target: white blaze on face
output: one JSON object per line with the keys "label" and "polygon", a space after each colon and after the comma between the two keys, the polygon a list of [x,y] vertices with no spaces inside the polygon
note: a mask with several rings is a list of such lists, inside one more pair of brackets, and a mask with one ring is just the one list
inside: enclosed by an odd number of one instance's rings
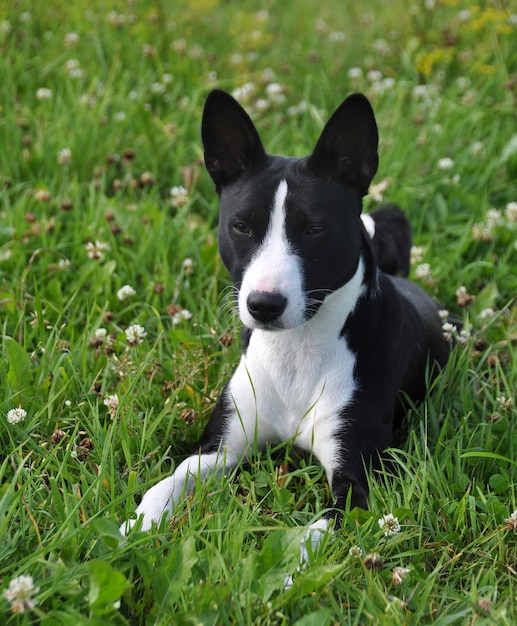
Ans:
{"label": "white blaze on face", "polygon": [[286,232],[286,202],[288,194],[287,182],[283,180],[279,185],[275,194],[268,227],[264,239],[244,273],[243,279],[238,299],[239,315],[243,324],[250,328],[260,328],[262,324],[250,315],[247,306],[247,300],[250,293],[254,291],[279,294],[287,299],[287,306],[280,318],[275,323],[276,328],[290,328],[301,324],[305,318],[305,296],[303,290],[303,281],[302,260],[293,251],[288,240]]}

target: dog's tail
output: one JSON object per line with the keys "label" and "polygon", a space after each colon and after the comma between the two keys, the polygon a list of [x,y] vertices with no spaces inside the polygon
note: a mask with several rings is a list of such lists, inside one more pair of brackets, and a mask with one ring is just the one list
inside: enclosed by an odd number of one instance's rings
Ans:
{"label": "dog's tail", "polygon": [[363,214],[362,219],[366,230],[370,238],[370,245],[380,269],[386,273],[394,276],[399,275],[405,277],[409,276],[410,266],[410,253],[412,242],[411,230],[409,220],[400,208],[395,205],[383,205],[369,214]]}

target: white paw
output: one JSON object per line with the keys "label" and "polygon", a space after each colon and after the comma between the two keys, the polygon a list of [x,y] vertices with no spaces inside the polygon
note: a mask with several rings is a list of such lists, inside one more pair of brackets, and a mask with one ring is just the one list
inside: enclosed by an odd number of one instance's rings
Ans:
{"label": "white paw", "polygon": [[303,564],[309,561],[309,553],[307,547],[309,544],[311,553],[314,553],[328,528],[329,520],[327,519],[321,519],[309,526],[305,535],[300,544],[300,563]]}
{"label": "white paw", "polygon": [[[306,532],[300,544],[300,565],[296,570],[298,573],[303,565],[309,562],[309,556],[308,545],[310,545],[310,554],[314,553],[317,549],[320,542],[327,531],[329,520],[327,519],[321,519],[307,527]],[[288,590],[292,585],[294,581],[292,575],[287,575],[284,581],[284,590]]]}
{"label": "white paw", "polygon": [[141,519],[141,531],[147,531],[152,528],[153,522],[158,526],[164,517],[167,519],[171,517],[173,504],[172,495],[174,491],[175,480],[172,476],[161,481],[146,492],[140,504],[136,510],[136,518],[127,520],[121,525],[120,530],[121,534],[127,534],[132,527]]}

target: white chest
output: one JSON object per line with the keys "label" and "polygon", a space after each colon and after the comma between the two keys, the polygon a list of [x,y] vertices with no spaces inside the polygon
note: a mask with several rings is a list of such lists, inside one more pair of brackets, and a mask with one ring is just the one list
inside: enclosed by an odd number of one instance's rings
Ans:
{"label": "white chest", "polygon": [[340,333],[347,316],[353,309],[361,293],[362,266],[353,281],[327,297],[317,314],[309,321],[295,328],[276,331],[254,330],[248,348],[230,382],[229,389],[236,417],[227,424],[227,435],[233,444],[239,442],[241,448],[293,439],[298,446],[311,451],[328,444],[343,427],[342,410],[352,399],[356,386],[354,375],[356,357]]}
{"label": "white chest", "polygon": [[316,428],[321,436],[325,429],[330,437],[340,425],[340,412],[351,400],[355,389],[354,376],[355,357],[343,339],[336,339],[332,346],[312,346],[297,337],[292,337],[295,333],[283,331],[279,337],[265,343],[261,338],[252,336],[252,340],[230,384],[230,391],[244,432],[249,442],[256,439],[260,445],[268,441],[281,441],[293,438],[299,446],[311,450]]}

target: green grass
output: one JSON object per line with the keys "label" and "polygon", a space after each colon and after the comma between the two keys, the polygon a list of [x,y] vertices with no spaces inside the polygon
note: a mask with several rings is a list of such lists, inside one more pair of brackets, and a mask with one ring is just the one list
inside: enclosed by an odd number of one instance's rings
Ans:
{"label": "green grass", "polygon": [[[517,506],[516,388],[517,384],[517,223],[512,203],[517,202],[517,89],[516,12],[503,0],[475,5],[467,0],[437,0],[433,4],[371,1],[367,7],[337,1],[288,3],[220,0],[49,2],[22,0],[0,6],[0,303],[2,331],[0,373],[0,622],[7,624],[298,624],[513,624],[517,622],[517,534],[504,523]],[[230,282],[216,251],[217,198],[203,166],[199,129],[204,97],[214,85],[232,91],[250,83],[255,90],[244,101],[271,152],[309,154],[327,117],[350,91],[361,90],[371,97],[381,135],[379,181],[391,178],[384,200],[403,205],[413,224],[415,245],[423,247],[412,276],[475,331],[466,345],[459,345],[425,403],[410,411],[408,440],[392,453],[396,463],[371,478],[371,511],[347,516],[342,531],[328,538],[286,592],[283,577],[297,569],[300,531],[332,502],[320,465],[298,459],[289,445],[257,455],[240,471],[199,485],[193,496],[178,504],[171,526],[122,539],[117,526],[134,508],[145,489],[170,472],[195,444],[218,395],[239,357],[239,324],[230,307]],[[15,614],[4,592],[19,575],[31,576],[37,589],[33,608]],[[390,512],[400,519],[401,531],[385,538],[376,520]],[[142,344],[129,346],[124,331],[137,323],[147,332]],[[170,189],[178,185],[189,189],[186,205],[172,207]],[[97,241],[108,245],[100,259],[89,259],[86,245]],[[28,414],[17,425],[7,422],[8,411],[20,407]],[[368,569],[363,558],[378,552],[382,569]],[[474,300],[461,307],[456,292],[463,285]],[[411,570],[397,586],[392,579],[394,566]],[[178,306],[191,312],[193,318],[172,322]],[[116,291],[129,284],[137,293],[120,301]],[[270,83],[281,85],[281,102],[267,94]],[[119,408],[110,410],[103,400],[117,393]],[[451,169],[439,169],[443,158],[453,159]],[[378,203],[368,196],[366,210]]]}

